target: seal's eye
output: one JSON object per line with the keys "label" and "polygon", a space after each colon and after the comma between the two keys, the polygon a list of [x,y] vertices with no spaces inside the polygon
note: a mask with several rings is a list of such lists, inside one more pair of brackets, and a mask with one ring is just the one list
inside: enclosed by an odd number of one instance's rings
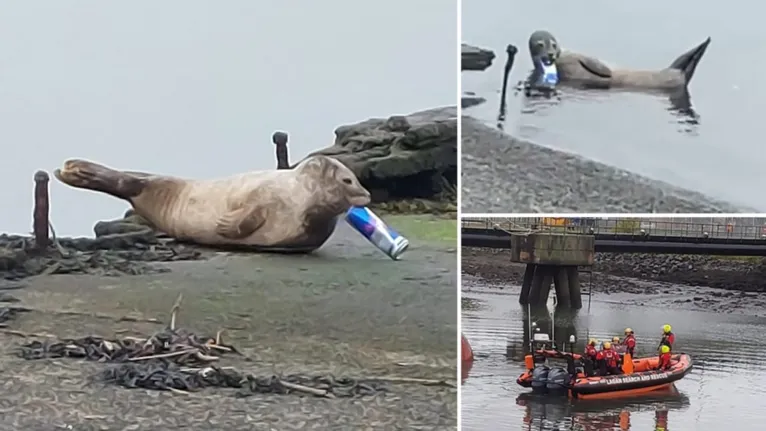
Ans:
{"label": "seal's eye", "polygon": [[352,180],[349,178],[343,178],[342,181],[344,183],[350,185],[352,184]]}
{"label": "seal's eye", "polygon": [[541,40],[539,40],[536,42],[536,46],[540,48],[544,48],[545,47],[545,43]]}

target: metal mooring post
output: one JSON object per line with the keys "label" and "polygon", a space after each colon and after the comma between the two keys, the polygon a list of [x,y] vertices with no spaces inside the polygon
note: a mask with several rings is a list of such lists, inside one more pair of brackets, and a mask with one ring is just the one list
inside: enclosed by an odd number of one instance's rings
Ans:
{"label": "metal mooring post", "polygon": [[37,171],[34,176],[35,185],[34,192],[33,231],[35,241],[35,245],[38,250],[44,250],[50,245],[49,230],[49,191],[48,187],[49,181],[49,175],[44,171]]}

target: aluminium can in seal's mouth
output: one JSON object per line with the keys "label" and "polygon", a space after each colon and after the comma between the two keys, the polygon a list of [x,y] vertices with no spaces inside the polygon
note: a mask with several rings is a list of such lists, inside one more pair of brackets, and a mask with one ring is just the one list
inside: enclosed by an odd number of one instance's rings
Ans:
{"label": "aluminium can in seal's mouth", "polygon": [[348,223],[378,248],[389,256],[392,260],[398,260],[399,256],[409,247],[409,241],[388,226],[376,215],[372,211],[365,207],[353,207],[348,210],[345,218]]}
{"label": "aluminium can in seal's mouth", "polygon": [[557,68],[555,63],[546,64],[545,62],[541,62],[540,65],[542,69],[542,75],[538,84],[539,85],[545,87],[552,88],[556,86],[559,82],[559,76]]}

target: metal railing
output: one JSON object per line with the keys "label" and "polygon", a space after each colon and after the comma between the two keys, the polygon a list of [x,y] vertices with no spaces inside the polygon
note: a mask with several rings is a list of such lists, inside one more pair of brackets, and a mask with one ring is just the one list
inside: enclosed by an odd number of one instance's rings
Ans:
{"label": "metal railing", "polygon": [[682,217],[612,218],[588,218],[570,217],[562,218],[540,217],[500,218],[463,218],[460,225],[464,228],[497,229],[510,232],[549,232],[578,234],[641,235],[672,237],[741,239],[766,239],[766,218],[694,217]]}

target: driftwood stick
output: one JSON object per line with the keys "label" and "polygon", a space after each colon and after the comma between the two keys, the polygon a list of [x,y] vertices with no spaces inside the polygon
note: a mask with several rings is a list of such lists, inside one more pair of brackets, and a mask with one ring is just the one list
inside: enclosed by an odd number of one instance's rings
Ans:
{"label": "driftwood stick", "polygon": [[375,377],[367,378],[367,380],[380,381],[384,382],[397,383],[408,383],[424,385],[429,386],[444,386],[456,388],[457,386],[456,384],[445,380],[435,379],[427,379],[419,378],[403,377],[389,376],[387,377]]}
{"label": "driftwood stick", "polygon": [[283,381],[279,380],[280,384],[289,389],[306,393],[318,396],[332,399],[336,398],[334,394],[326,390],[313,388],[306,386],[298,384]]}
{"label": "driftwood stick", "polygon": [[171,309],[171,313],[170,330],[174,331],[176,327],[176,321],[177,313],[179,312],[181,304],[183,298],[183,294],[181,293],[180,292],[176,300]]}
{"label": "driftwood stick", "polygon": [[159,354],[129,358],[128,361],[138,361],[154,359],[167,358],[184,355],[185,354],[192,353],[198,350],[196,349],[188,349],[184,350],[181,350],[167,353]]}
{"label": "driftwood stick", "polygon": [[218,350],[226,352],[230,352],[233,350],[232,349],[228,347],[215,344],[206,344],[206,348],[207,346],[208,348]]}
{"label": "driftwood stick", "polygon": [[198,351],[194,355],[200,360],[206,362],[211,362],[216,361],[220,359],[219,357],[210,355],[206,355]]}
{"label": "driftwood stick", "polygon": [[46,333],[28,333],[16,330],[4,329],[0,329],[0,333],[15,336],[26,338],[57,338],[57,336],[52,334]]}

